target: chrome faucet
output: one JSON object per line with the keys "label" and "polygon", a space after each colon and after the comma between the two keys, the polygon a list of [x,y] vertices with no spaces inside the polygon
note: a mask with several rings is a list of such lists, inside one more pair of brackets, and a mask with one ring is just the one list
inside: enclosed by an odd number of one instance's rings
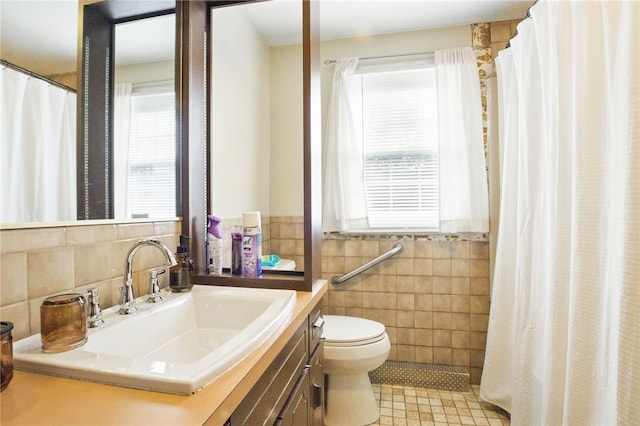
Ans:
{"label": "chrome faucet", "polygon": [[168,268],[177,264],[175,257],[169,248],[158,240],[152,239],[144,239],[137,242],[131,250],[129,251],[125,265],[125,274],[124,285],[121,289],[121,297],[120,308],[118,312],[121,315],[134,314],[137,309],[135,305],[136,303],[133,288],[133,259],[136,252],[144,246],[152,246],[158,248],[165,255]]}

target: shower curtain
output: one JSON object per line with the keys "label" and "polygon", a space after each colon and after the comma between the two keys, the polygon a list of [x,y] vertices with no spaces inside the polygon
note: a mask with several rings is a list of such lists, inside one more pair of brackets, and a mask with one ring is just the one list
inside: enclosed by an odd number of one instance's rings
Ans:
{"label": "shower curtain", "polygon": [[42,80],[3,66],[0,71],[0,120],[1,144],[0,160],[2,188],[0,199],[0,223],[76,220],[76,95],[54,86]]}
{"label": "shower curtain", "polygon": [[502,150],[500,220],[487,345],[480,396],[510,412],[513,425],[598,425],[637,424],[640,418],[640,213],[640,29],[640,1],[539,1],[530,11],[531,18],[521,23],[509,49],[502,51],[497,60],[500,125],[499,137]]}

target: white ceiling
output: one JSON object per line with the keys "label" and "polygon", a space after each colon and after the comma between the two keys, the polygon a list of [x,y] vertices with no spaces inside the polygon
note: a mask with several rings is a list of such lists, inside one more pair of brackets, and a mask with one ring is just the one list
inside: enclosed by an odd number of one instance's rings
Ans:
{"label": "white ceiling", "polygon": [[[322,39],[333,39],[493,21],[523,18],[532,0],[318,0],[320,4],[320,30]],[[77,0],[0,0],[0,56],[23,67],[45,75],[75,70],[77,49]],[[279,45],[300,41],[300,2],[292,0],[273,0],[246,6],[249,15],[270,44]],[[173,28],[167,28],[166,20],[158,19],[143,31],[133,30],[132,41],[117,49],[117,62],[129,55],[128,62],[146,62],[165,59],[173,55]],[[159,50],[153,46],[159,39],[167,48]],[[137,46],[135,54],[127,49]],[[149,35],[143,38],[141,34]]]}

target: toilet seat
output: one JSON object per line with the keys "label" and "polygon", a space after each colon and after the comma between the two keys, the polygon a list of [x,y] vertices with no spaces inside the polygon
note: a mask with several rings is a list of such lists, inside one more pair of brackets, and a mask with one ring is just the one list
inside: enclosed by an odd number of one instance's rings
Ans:
{"label": "toilet seat", "polygon": [[384,339],[386,335],[384,325],[375,321],[354,317],[330,315],[324,315],[324,324],[323,337],[325,346],[340,347],[360,346],[375,343]]}

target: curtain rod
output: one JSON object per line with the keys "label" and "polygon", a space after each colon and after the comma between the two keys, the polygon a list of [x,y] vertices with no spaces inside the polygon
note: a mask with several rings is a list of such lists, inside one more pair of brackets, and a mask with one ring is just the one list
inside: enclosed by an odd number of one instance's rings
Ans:
{"label": "curtain rod", "polygon": [[41,80],[49,84],[69,92],[76,93],[76,90],[66,85],[26,69],[12,63],[4,59],[0,59],[0,63],[2,67],[6,67],[22,73],[28,76],[36,78]]}
{"label": "curtain rod", "polygon": [[[387,55],[380,56],[376,56],[364,57],[358,59],[360,60],[366,60],[381,59],[401,57],[418,56],[427,55],[431,55],[435,52],[431,51],[414,53],[405,54]],[[324,63],[326,65],[330,65],[336,63],[335,59],[331,60],[325,60]]]}

